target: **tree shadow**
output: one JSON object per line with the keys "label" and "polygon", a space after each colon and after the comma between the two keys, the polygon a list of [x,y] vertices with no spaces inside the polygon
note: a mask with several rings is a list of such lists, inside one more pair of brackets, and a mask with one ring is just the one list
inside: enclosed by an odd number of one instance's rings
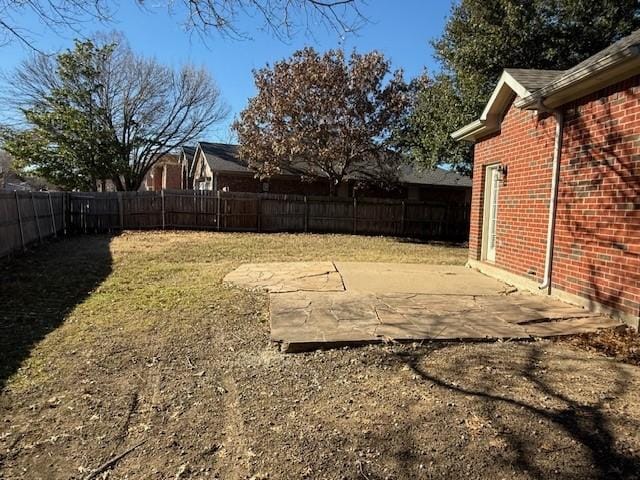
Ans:
{"label": "tree shadow", "polygon": [[0,359],[0,391],[4,388],[9,378],[17,371],[36,345],[50,333],[61,325],[72,310],[93,292],[111,272],[112,260],[109,246],[112,236],[97,235],[70,238],[59,242],[50,243],[35,251],[0,264]]}
{"label": "tree shadow", "polygon": [[[462,360],[452,356],[443,370],[441,361],[435,369],[428,368],[429,357],[449,348],[446,344],[415,350],[402,350],[391,353],[392,358],[398,362],[400,369],[408,367],[418,380],[418,384],[444,390],[451,402],[471,402],[460,408],[468,418],[481,410],[483,418],[491,419],[491,428],[502,433],[499,438],[507,442],[504,455],[491,455],[487,460],[492,471],[500,470],[500,475],[507,471],[540,479],[548,478],[555,468],[556,478],[596,478],[600,479],[635,478],[640,474],[640,458],[616,447],[617,440],[612,423],[622,420],[636,430],[640,427],[636,418],[623,418],[624,412],[612,412],[607,405],[608,401],[629,393],[629,368],[606,359],[581,359],[568,354],[553,355],[554,371],[548,374],[543,365],[544,347],[534,344],[522,345],[526,352],[524,360],[505,365],[506,372],[502,375],[468,373],[471,365],[481,368],[491,364],[491,357],[476,356]],[[603,369],[610,373],[605,391],[586,400],[576,393],[583,385],[573,385],[551,378],[552,374],[560,374],[562,378],[570,378],[575,373],[568,362],[585,362],[583,373]],[[527,430],[528,426],[541,427],[537,424],[549,425],[549,436],[557,435],[567,439],[572,457],[556,466],[543,452],[533,452],[532,442],[541,441]],[[407,429],[396,455],[400,478],[414,478],[416,463],[412,453],[425,447],[424,441],[412,437],[410,431],[422,431],[424,427],[418,423]],[[444,433],[448,449],[461,453],[465,447],[453,444],[459,436],[455,423],[460,420],[459,414],[449,422],[451,432]],[[526,383],[532,392],[526,395],[517,389]],[[513,379],[514,385],[509,387],[503,384],[508,379]],[[479,464],[483,459],[474,457],[468,460]],[[476,465],[475,473],[482,472],[482,466]],[[578,464],[574,463],[576,455],[581,455]],[[383,433],[381,440],[390,436]],[[486,435],[480,442],[486,442]]]}
{"label": "tree shadow", "polygon": [[[636,88],[638,77],[633,78],[588,96],[565,106],[565,144],[563,148],[556,233],[555,264],[572,263],[575,267],[557,269],[561,274],[557,287],[566,288],[566,283],[572,283],[571,287],[590,300],[640,317],[640,305],[634,291],[640,288],[640,251],[637,238],[638,212],[640,208],[640,163],[637,153],[640,138],[635,127],[635,110],[640,100],[640,94]],[[558,242],[567,232],[571,242]],[[573,275],[572,270],[581,270]]]}

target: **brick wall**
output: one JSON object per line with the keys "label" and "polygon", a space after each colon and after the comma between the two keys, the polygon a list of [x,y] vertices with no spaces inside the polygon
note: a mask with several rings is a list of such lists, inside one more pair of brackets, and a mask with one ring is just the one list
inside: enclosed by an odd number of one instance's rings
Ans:
{"label": "brick wall", "polygon": [[155,191],[160,191],[162,188],[162,184],[163,170],[162,166],[154,166],[151,170],[151,174],[147,174],[151,179],[151,184],[149,189]]}
{"label": "brick wall", "polygon": [[168,189],[180,189],[182,182],[182,169],[181,165],[177,164],[168,164],[164,166],[163,188]]}
{"label": "brick wall", "polygon": [[551,116],[538,116],[536,112],[523,111],[511,105],[503,121],[501,132],[476,143],[475,150],[470,237],[470,259],[481,260],[481,249],[485,174],[487,165],[499,163],[507,166],[508,174],[500,186],[498,207],[496,258],[496,265],[509,271],[535,279],[543,278],[548,207],[554,139],[555,121]]}
{"label": "brick wall", "polygon": [[[633,315],[639,315],[640,289],[640,86],[640,76],[626,81],[564,106],[565,122],[556,226],[553,271],[553,286]],[[543,275],[555,123],[554,117],[539,116],[534,112],[522,111],[512,106],[505,116],[500,132],[477,142],[475,152],[470,238],[470,258],[480,260],[481,250],[484,180],[485,167],[495,162],[508,165],[508,175],[499,192],[497,231],[496,266],[539,281]]]}
{"label": "brick wall", "polygon": [[585,297],[634,315],[639,315],[640,295],[640,75],[565,106],[565,129],[556,228],[553,281],[555,286],[571,293]]}

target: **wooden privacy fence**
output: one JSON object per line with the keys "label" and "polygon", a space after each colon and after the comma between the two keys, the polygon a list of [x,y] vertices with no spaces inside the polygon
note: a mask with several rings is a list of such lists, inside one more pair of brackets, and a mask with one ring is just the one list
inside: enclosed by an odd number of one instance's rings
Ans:
{"label": "wooden privacy fence", "polygon": [[362,199],[331,197],[177,190],[179,191],[69,194],[69,216],[71,231],[96,232],[124,229],[197,229],[227,231],[268,232],[302,232],[363,234],[405,236],[434,239],[466,240],[469,226],[468,205],[377,199]]}
{"label": "wooden privacy fence", "polygon": [[30,244],[61,233],[96,233],[130,229],[196,229],[220,231],[341,233],[402,236],[459,241],[467,239],[469,224],[469,205],[378,199],[368,199],[266,194],[178,190],[155,192],[129,192],[71,193],[23,192],[0,193],[0,257],[25,248]]}
{"label": "wooden privacy fence", "polygon": [[25,250],[29,245],[63,233],[66,228],[67,194],[55,192],[0,192],[0,258],[16,251]]}

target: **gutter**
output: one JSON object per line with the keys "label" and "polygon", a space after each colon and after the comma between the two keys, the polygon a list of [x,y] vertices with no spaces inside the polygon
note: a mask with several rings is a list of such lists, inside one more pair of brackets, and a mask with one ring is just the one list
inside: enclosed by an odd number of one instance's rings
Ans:
{"label": "gutter", "polygon": [[562,111],[558,110],[549,110],[540,99],[538,103],[540,111],[546,111],[554,114],[556,124],[552,168],[551,193],[549,204],[547,235],[546,247],[544,276],[542,282],[539,286],[540,290],[547,289],[549,294],[551,294],[553,253],[554,247],[555,222],[556,218],[560,168],[564,126],[564,115]]}
{"label": "gutter", "polygon": [[485,128],[486,122],[479,119],[457,130],[450,135],[454,140],[459,141],[469,141],[473,142],[475,140],[474,136]]}

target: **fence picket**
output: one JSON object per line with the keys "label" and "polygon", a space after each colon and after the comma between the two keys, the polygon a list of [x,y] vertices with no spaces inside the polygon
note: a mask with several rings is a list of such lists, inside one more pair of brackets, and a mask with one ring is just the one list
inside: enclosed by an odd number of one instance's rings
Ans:
{"label": "fence picket", "polygon": [[[467,239],[469,223],[469,205],[380,199],[327,197],[269,194],[169,190],[160,192],[144,192],[50,193],[36,200],[41,203],[48,200],[48,208],[51,218],[51,232],[41,229],[39,210],[33,193],[0,194],[0,258],[35,241],[58,235],[59,227],[55,216],[60,215],[61,233],[95,233],[126,229],[182,228],[224,231],[346,233],[377,235],[396,235],[422,238],[461,241]],[[30,199],[34,214],[32,218],[24,216],[24,202]]]}

